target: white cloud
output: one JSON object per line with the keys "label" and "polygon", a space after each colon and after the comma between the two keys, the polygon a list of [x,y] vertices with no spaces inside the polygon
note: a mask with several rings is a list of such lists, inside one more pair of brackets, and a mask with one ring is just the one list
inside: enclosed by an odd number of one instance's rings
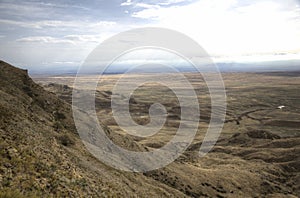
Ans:
{"label": "white cloud", "polygon": [[76,42],[94,42],[98,43],[103,40],[103,36],[101,35],[66,35],[68,36],[64,36],[64,39],[70,40]]}
{"label": "white cloud", "polygon": [[73,41],[68,39],[64,39],[56,38],[48,36],[36,36],[32,37],[26,37],[19,39],[15,40],[18,42],[23,42],[34,43],[38,43],[55,44],[74,44],[74,42]]}
{"label": "white cloud", "polygon": [[235,0],[225,0],[221,1],[215,0],[201,0],[188,5],[164,7],[157,6],[153,7],[149,6],[140,11],[132,13],[132,16],[138,18],[152,20],[152,26],[157,26],[170,28],[184,33],[191,37],[204,47],[209,53],[216,54],[232,54],[255,53],[260,53],[278,51],[288,51],[297,49],[300,50],[300,23],[299,4],[296,0],[280,1],[270,1],[266,0],[260,1],[254,1],[248,4],[241,4],[241,1]]}
{"label": "white cloud", "polygon": [[67,61],[56,61],[50,64],[48,62],[48,65],[54,65],[52,64],[59,65],[80,65],[81,63],[81,62]]}
{"label": "white cloud", "polygon": [[158,5],[149,4],[143,3],[139,3],[135,4],[135,7],[143,8],[150,9],[158,9],[161,7]]}
{"label": "white cloud", "polygon": [[157,4],[164,5],[170,5],[184,2],[188,2],[185,0],[167,0],[165,1]]}
{"label": "white cloud", "polygon": [[30,4],[25,2],[21,3],[22,2],[16,3],[1,2],[0,7],[1,10],[6,11],[14,12],[14,14],[17,14],[21,12],[23,13],[24,12],[28,13],[30,12],[35,13],[33,12],[38,12],[42,11],[42,8],[34,5],[33,3]]}
{"label": "white cloud", "polygon": [[0,23],[10,25],[21,26],[19,27],[30,28],[38,29],[47,28],[100,28],[111,27],[117,24],[116,22],[112,21],[97,21],[93,22],[87,21],[67,21],[53,20],[33,21],[35,22],[29,21],[20,21],[12,20],[0,19]]}
{"label": "white cloud", "polygon": [[120,4],[122,6],[129,6],[133,4],[131,0],[128,0]]}
{"label": "white cloud", "polygon": [[39,36],[25,37],[15,40],[18,42],[34,43],[47,44],[70,44],[74,45],[88,43],[99,43],[109,36],[106,34],[102,34],[100,35],[67,35],[63,37],[59,37],[43,36]]}
{"label": "white cloud", "polygon": [[33,5],[40,6],[49,7],[54,8],[52,7],[57,8],[69,8],[80,9],[85,10],[89,10],[91,9],[83,6],[82,6],[67,4],[60,4],[56,2],[55,4],[53,3],[37,2],[31,2],[32,5],[35,6]]}
{"label": "white cloud", "polygon": [[68,9],[72,8],[78,10],[78,9],[83,10],[91,10],[88,8],[83,6],[79,6],[74,4],[66,4],[60,3],[57,1],[54,3],[49,3],[34,1],[36,2],[30,1],[32,2],[26,1],[13,1],[9,2],[1,2],[0,5],[0,12],[7,14],[11,16],[21,16],[25,17],[33,14],[33,12],[36,17],[41,16],[46,16],[55,9]]}
{"label": "white cloud", "polygon": [[186,1],[188,0],[164,0],[156,1],[155,4],[150,4],[142,2],[133,2],[130,0],[128,0],[120,4],[122,6],[129,6],[134,5],[136,7],[149,7],[162,5],[163,6],[169,6],[175,4],[186,2],[189,2],[193,0]]}

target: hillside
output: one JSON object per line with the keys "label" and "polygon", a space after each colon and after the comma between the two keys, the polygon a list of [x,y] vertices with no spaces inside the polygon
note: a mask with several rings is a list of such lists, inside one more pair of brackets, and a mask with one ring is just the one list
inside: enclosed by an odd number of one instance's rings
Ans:
{"label": "hillside", "polygon": [[[8,194],[19,195],[23,194],[29,197],[297,197],[300,193],[300,139],[299,135],[283,137],[269,130],[247,129],[237,130],[232,122],[228,122],[224,130],[231,131],[230,135],[221,137],[213,151],[203,158],[197,157],[201,141],[197,139],[181,157],[166,167],[161,169],[145,173],[130,173],[115,170],[100,162],[88,153],[78,136],[72,119],[71,98],[72,88],[66,85],[48,84],[43,87],[37,84],[28,76],[27,71],[18,69],[2,61],[0,61],[0,197]],[[116,143],[130,150],[144,151],[158,147],[164,144],[165,139],[156,137],[156,139],[143,140],[120,133],[110,120],[110,114],[107,106],[111,92],[99,90],[97,94],[97,104],[99,104],[99,114],[105,112],[107,128],[107,135]],[[138,111],[145,105],[138,96],[131,109]],[[241,125],[245,120],[244,115],[241,119]]]}
{"label": "hillside", "polygon": [[[9,191],[14,192],[17,188],[21,193],[40,196],[51,196],[84,197],[93,195],[97,197],[101,196],[106,197],[114,197],[127,194],[144,196],[148,195],[153,196],[161,196],[176,195],[178,198],[184,196],[184,194],[163,184],[161,184],[140,174],[132,174],[119,172],[101,163],[91,156],[85,149],[76,133],[72,119],[70,105],[60,99],[54,94],[46,91],[41,87],[33,82],[26,71],[16,68],[6,63],[1,61],[0,66],[0,133],[1,137],[0,142],[0,191],[5,192]],[[142,182],[144,187],[139,187]]]}

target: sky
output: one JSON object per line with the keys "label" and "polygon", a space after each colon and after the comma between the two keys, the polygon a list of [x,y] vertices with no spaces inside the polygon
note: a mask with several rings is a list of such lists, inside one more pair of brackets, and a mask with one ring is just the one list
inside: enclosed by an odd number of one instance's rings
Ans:
{"label": "sky", "polygon": [[20,67],[36,70],[44,68],[57,69],[65,69],[77,67],[81,64],[92,50],[104,40],[120,32],[140,27],[160,27],[169,28],[183,33],[195,40],[211,55],[216,62],[240,61],[244,62],[278,60],[300,60],[300,0],[294,0],[157,0],[88,0],[84,1],[74,0],[54,0],[50,1],[24,0],[0,0],[0,59]]}

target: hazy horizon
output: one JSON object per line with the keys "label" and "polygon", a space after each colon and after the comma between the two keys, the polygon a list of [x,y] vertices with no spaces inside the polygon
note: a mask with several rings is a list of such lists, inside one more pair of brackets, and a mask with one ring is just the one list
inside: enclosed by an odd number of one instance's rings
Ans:
{"label": "hazy horizon", "polygon": [[[279,61],[271,62],[272,61],[265,62],[255,62],[247,63],[235,62],[231,62],[215,63],[220,72],[283,72],[300,71],[300,61],[294,60],[290,60],[286,61]],[[22,69],[27,69],[30,75],[75,75],[80,67],[80,65],[76,66],[68,67],[47,67],[36,69],[29,69],[23,66]],[[123,65],[123,67],[115,68],[110,68],[103,74],[121,74],[127,72],[125,71],[132,67],[129,65]],[[195,72],[195,69],[190,66],[179,66],[173,67],[181,72]],[[95,74],[92,70],[89,74]],[[165,72],[163,71],[157,71],[152,72]],[[144,71],[140,70],[142,74],[142,72]]]}

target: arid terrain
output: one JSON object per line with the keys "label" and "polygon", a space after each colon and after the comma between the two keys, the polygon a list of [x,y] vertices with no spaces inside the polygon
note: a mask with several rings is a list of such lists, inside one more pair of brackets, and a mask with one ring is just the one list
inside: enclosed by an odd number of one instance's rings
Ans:
{"label": "arid terrain", "polygon": [[[74,76],[34,76],[32,81],[27,72],[0,61],[0,156],[0,197],[142,197],[300,197],[300,102],[299,98],[300,72],[246,73],[222,73],[227,93],[227,110],[225,123],[220,137],[213,150],[204,157],[200,158],[198,152],[210,120],[210,96],[205,83],[199,74],[189,73],[184,74],[194,86],[200,106],[200,121],[197,135],[185,153],[175,161],[164,168],[144,173],[132,173],[115,170],[94,158],[86,149],[79,138],[72,117],[72,89],[74,80]],[[105,75],[97,87],[95,103],[99,121],[112,141],[127,149],[141,152],[159,148],[166,144],[176,132],[180,122],[180,107],[175,95],[169,88],[156,83],[142,85],[132,95],[130,101],[130,112],[133,119],[139,124],[144,125],[149,122],[149,106],[156,102],[163,104],[168,112],[167,120],[163,128],[156,134],[146,139],[126,134],[116,123],[111,112],[111,97],[113,86],[121,75]],[[146,78],[143,74],[131,74],[124,77],[129,79]],[[82,82],[96,80],[96,76],[86,76]],[[166,78],[176,84],[172,79],[172,74],[166,74]]]}

